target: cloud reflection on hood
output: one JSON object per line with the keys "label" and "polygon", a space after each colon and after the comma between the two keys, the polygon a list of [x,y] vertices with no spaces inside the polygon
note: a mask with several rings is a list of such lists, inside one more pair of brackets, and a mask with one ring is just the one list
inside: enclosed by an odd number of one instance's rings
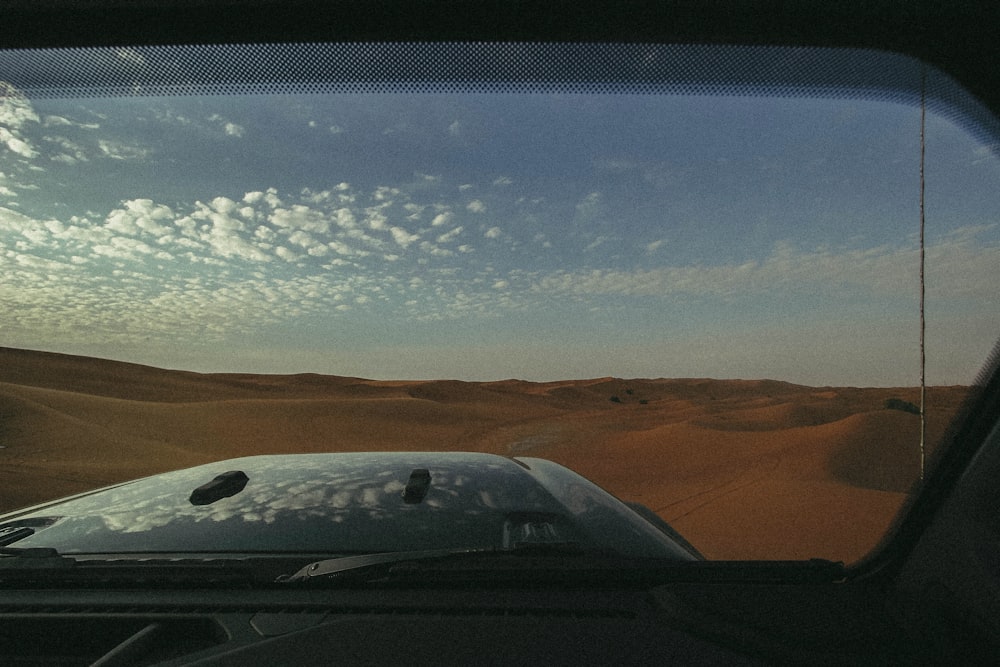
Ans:
{"label": "cloud reflection on hood", "polygon": [[[249,457],[164,474],[68,502],[47,512],[65,517],[60,522],[21,543],[40,543],[67,551],[199,551],[203,550],[334,551],[369,551],[430,548],[499,547],[505,515],[512,511],[565,512],[564,508],[513,461],[487,455],[384,454],[380,453]],[[187,500],[191,490],[236,467],[250,478],[243,491],[206,505],[193,505]],[[412,469],[429,468],[432,482],[426,497],[418,504],[403,503],[403,492]]]}
{"label": "cloud reflection on hood", "polygon": [[[17,541],[17,546],[50,546],[64,553],[247,552],[340,554],[433,549],[509,549],[525,541],[567,543],[629,555],[690,559],[674,541],[605,492],[566,468],[537,458],[513,459],[482,453],[393,453],[345,453],[251,456],[163,474],[53,504],[10,517],[2,526],[33,526],[35,533]],[[191,492],[231,470],[241,483],[209,495],[207,504],[192,504]],[[411,495],[407,485],[416,483],[421,493]]]}

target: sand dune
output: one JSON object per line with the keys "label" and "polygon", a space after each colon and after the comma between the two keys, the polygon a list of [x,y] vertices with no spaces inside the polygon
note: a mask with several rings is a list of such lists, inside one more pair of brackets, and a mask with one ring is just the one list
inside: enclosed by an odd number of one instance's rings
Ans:
{"label": "sand dune", "polygon": [[[603,378],[542,383],[509,380],[481,383],[451,381],[383,381],[316,375],[197,374],[73,356],[0,348],[0,511],[130,478],[231,457],[262,453],[380,450],[466,450],[548,458],[569,466],[623,498],[644,503],[674,525],[710,558],[826,558],[854,561],[875,545],[905,502],[918,473],[916,449],[919,420],[914,414],[884,407],[889,399],[917,402],[915,388],[814,388],[767,380],[641,379]],[[929,389],[929,443],[939,437],[969,391],[961,386]]]}

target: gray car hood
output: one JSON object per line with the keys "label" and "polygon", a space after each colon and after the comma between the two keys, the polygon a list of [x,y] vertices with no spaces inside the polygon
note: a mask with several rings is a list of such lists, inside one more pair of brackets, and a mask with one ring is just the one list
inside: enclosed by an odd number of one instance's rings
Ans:
{"label": "gray car hood", "polygon": [[278,455],[239,458],[163,474],[0,516],[0,541],[18,547],[53,547],[64,553],[241,552],[346,554],[429,549],[508,549],[531,543],[567,543],[628,556],[692,560],[692,554],[668,535],[596,485],[558,464],[535,458],[512,459],[483,453],[394,452]]}

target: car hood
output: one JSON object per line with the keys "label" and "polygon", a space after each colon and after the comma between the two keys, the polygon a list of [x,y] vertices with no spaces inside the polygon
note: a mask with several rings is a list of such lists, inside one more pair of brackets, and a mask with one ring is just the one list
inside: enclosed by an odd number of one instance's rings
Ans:
{"label": "car hood", "polygon": [[427,549],[511,549],[524,544],[566,544],[629,556],[692,560],[690,551],[608,493],[563,466],[541,459],[504,457],[479,453],[398,452],[306,454],[244,457],[166,473],[0,516],[0,544],[22,547],[53,547],[64,553],[239,552],[346,554]]}

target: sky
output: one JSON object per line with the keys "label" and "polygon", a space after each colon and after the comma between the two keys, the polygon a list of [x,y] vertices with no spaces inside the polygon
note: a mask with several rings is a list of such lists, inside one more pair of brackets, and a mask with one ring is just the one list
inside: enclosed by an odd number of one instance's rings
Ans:
{"label": "sky", "polygon": [[[321,373],[382,379],[551,380],[602,377],[770,378],[812,385],[913,386],[919,383],[919,109],[887,102],[726,96],[523,94],[230,95],[59,100],[26,98],[10,84],[0,85],[0,345],[110,358],[201,372]],[[929,115],[926,131],[927,380],[933,385],[971,382],[1000,334],[1000,169],[994,148],[977,142],[947,120]]]}

